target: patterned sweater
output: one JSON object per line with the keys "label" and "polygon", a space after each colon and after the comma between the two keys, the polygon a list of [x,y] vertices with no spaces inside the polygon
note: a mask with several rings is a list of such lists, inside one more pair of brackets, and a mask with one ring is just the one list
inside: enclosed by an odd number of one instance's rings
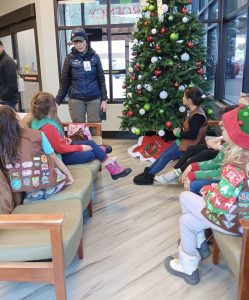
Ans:
{"label": "patterned sweater", "polygon": [[192,172],[189,172],[188,177],[190,181],[199,180],[212,180],[216,181],[220,179],[221,171],[222,166],[224,158],[224,148],[223,148],[214,159],[197,163],[197,162],[191,164],[192,168]]}

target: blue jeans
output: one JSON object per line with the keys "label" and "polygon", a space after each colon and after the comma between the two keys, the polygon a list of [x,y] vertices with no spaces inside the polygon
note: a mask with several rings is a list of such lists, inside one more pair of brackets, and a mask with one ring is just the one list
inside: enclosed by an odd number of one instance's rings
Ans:
{"label": "blue jeans", "polygon": [[69,165],[78,164],[89,162],[95,159],[95,158],[101,161],[103,161],[107,156],[102,150],[94,141],[90,140],[85,140],[87,141],[75,141],[71,143],[74,145],[88,145],[92,147],[94,149],[91,151],[81,151],[64,154],[62,154],[62,161],[63,161],[65,165]]}
{"label": "blue jeans", "polygon": [[203,186],[207,185],[211,185],[209,184],[216,182],[220,182],[217,180],[195,180],[190,183],[190,191],[200,196],[201,196],[200,191],[201,190]]}
{"label": "blue jeans", "polygon": [[172,160],[179,158],[184,152],[179,150],[179,146],[174,142],[173,144],[162,153],[161,154],[159,158],[149,167],[148,173],[155,175],[156,174],[159,172]]}

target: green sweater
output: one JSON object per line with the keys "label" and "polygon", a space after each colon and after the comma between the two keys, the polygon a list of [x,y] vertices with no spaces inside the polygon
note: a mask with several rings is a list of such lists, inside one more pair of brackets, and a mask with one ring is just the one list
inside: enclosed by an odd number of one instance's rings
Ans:
{"label": "green sweater", "polygon": [[192,171],[188,174],[188,178],[192,181],[197,180],[213,180],[215,181],[220,179],[221,172],[221,168],[223,164],[224,158],[224,149],[222,149],[217,155],[214,159],[197,163],[193,163],[191,164],[192,168]]}

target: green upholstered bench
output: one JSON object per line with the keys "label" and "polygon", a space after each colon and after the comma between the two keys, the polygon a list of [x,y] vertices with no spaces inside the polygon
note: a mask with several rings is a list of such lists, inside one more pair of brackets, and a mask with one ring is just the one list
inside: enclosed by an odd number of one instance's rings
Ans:
{"label": "green upholstered bench", "polygon": [[234,236],[223,234],[214,230],[213,229],[214,239],[213,263],[218,264],[219,257],[219,253],[221,253],[229,267],[233,273],[239,280],[238,289],[237,299],[242,300],[249,299],[249,219],[245,220],[240,220],[243,228],[243,237]]}
{"label": "green upholstered bench", "polygon": [[[81,167],[80,167],[76,169],[70,169],[70,171],[74,179],[74,183],[71,185],[64,187],[64,189],[60,192],[49,198],[45,200],[41,200],[35,201],[26,200],[24,201],[24,205],[43,201],[47,202],[56,201],[67,200],[71,201],[71,199],[79,199],[81,202],[83,211],[86,208],[88,208],[89,215],[92,216],[92,205],[91,198],[92,200],[93,182],[93,176],[91,171],[89,168]],[[78,165],[81,166],[83,165]]]}
{"label": "green upholstered bench", "polygon": [[65,269],[74,257],[77,251],[80,259],[83,259],[82,233],[83,229],[83,222],[82,205],[80,200],[71,199],[70,201],[41,201],[37,203],[22,205],[17,206],[10,215],[0,214],[0,280],[4,281],[43,282],[55,284],[56,300],[66,300]]}

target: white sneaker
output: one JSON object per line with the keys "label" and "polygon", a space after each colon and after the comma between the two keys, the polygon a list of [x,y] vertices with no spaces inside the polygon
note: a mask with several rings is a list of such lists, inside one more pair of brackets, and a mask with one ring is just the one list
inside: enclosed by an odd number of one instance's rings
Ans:
{"label": "white sneaker", "polygon": [[169,179],[168,181],[166,177],[165,177],[167,173],[166,174],[162,174],[158,176],[154,176],[156,177],[154,179],[164,185],[173,184],[178,184],[178,179],[177,177],[169,181]]}

